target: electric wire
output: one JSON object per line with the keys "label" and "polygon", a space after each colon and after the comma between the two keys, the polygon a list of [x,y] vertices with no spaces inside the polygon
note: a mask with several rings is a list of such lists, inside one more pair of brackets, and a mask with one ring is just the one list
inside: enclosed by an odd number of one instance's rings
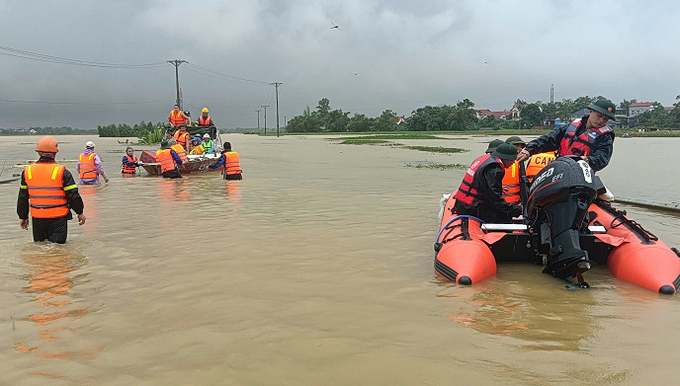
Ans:
{"label": "electric wire", "polygon": [[111,63],[90,61],[62,57],[28,51],[0,45],[0,54],[10,56],[21,58],[46,62],[93,67],[112,68],[142,69],[143,68],[155,68],[167,65],[165,62],[161,62],[137,64]]}
{"label": "electric wire", "polygon": [[228,78],[245,82],[248,82],[262,84],[269,84],[269,82],[260,81],[237,77],[212,70],[193,64],[189,63],[185,63],[187,67],[195,67],[195,68],[206,72],[212,74]]}

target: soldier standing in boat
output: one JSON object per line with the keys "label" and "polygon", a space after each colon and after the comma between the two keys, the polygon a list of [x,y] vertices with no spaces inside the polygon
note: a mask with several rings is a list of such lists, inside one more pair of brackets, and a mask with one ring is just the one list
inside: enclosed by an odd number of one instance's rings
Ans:
{"label": "soldier standing in boat", "polygon": [[33,235],[34,241],[48,241],[61,244],[65,243],[67,238],[67,221],[72,219],[71,209],[75,210],[80,226],[85,223],[87,217],[83,214],[84,205],[76,184],[70,172],[63,166],[56,163],[55,158],[59,148],[56,139],[50,136],[45,136],[39,140],[35,150],[40,156],[39,160],[25,169],[22,175],[17,205],[17,213],[20,219],[20,227],[27,230],[29,225],[29,207],[33,222]]}
{"label": "soldier standing in boat", "polygon": [[569,125],[558,128],[553,131],[531,141],[527,145],[517,156],[517,161],[522,162],[535,154],[553,151],[557,151],[560,156],[571,155],[579,156],[589,164],[594,171],[599,171],[607,166],[613,153],[614,131],[607,124],[608,120],[615,119],[615,112],[616,106],[610,101],[606,99],[600,99],[588,106],[590,114],[574,121]]}
{"label": "soldier standing in boat", "polygon": [[213,119],[208,115],[209,113],[209,109],[205,106],[202,110],[202,114],[199,118],[197,122],[196,121],[197,126],[204,127],[215,126]]}

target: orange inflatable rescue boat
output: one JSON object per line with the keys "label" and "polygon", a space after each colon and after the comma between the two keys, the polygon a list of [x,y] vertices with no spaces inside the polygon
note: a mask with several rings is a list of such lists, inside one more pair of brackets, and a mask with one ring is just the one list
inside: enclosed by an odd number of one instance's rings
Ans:
{"label": "orange inflatable rescue boat", "polygon": [[680,287],[680,254],[677,249],[669,247],[635,221],[609,203],[595,198],[604,188],[598,177],[594,175],[586,162],[570,157],[560,157],[543,169],[530,187],[524,217],[513,224],[490,224],[472,216],[454,214],[455,194],[451,195],[446,203],[441,227],[435,245],[435,271],[440,275],[459,284],[468,285],[479,282],[496,274],[497,262],[529,262],[545,266],[543,272],[588,287],[582,276],[594,264],[606,265],[616,277],[664,294],[674,294]]}

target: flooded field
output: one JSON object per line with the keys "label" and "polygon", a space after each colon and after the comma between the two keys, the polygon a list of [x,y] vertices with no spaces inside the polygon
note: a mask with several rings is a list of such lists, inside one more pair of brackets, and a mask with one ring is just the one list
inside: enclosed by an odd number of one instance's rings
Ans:
{"label": "flooded field", "polygon": [[[441,146],[471,149],[465,153],[432,153],[401,147],[377,145],[342,145],[318,136],[259,137],[236,134],[224,136],[241,155],[244,181],[223,181],[217,173],[191,175],[179,181],[154,177],[121,178],[120,173],[121,146],[114,138],[61,137],[60,159],[75,160],[88,139],[95,141],[111,183],[82,189],[88,220],[82,227],[70,221],[69,242],[64,245],[33,244],[30,231],[20,230],[15,208],[19,182],[0,186],[4,209],[0,213],[0,304],[0,384],[15,385],[360,385],[432,385],[455,384],[568,385],[668,384],[678,382],[680,295],[665,296],[613,278],[603,266],[586,273],[590,290],[566,291],[563,284],[531,265],[500,265],[497,277],[470,287],[461,287],[434,276],[433,262],[440,196],[458,187],[465,170],[414,169],[406,164],[468,164],[486,148],[489,137],[393,141],[410,146]],[[612,164],[599,175],[615,195],[665,202],[678,201],[679,176],[663,164],[675,160],[680,138],[624,138],[616,140]],[[680,246],[680,218],[672,214],[621,205],[632,217],[671,246]],[[7,169],[12,163],[35,159],[35,137],[4,137],[0,147],[6,175],[22,169]],[[75,163],[64,164],[75,174]]]}

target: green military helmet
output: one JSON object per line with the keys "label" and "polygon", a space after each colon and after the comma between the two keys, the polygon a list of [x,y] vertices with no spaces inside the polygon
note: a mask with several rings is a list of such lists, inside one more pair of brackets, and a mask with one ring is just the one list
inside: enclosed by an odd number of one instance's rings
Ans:
{"label": "green military helmet", "polygon": [[517,149],[514,145],[504,143],[499,145],[496,149],[492,154],[493,157],[499,158],[503,160],[515,160],[518,154]]}
{"label": "green military helmet", "polygon": [[490,142],[486,151],[485,152],[485,153],[490,154],[494,152],[499,145],[505,143],[501,140],[499,139],[495,139]]}
{"label": "green military helmet", "polygon": [[522,140],[519,136],[510,136],[505,142],[505,143],[514,145],[519,144],[526,145],[526,142]]}
{"label": "green military helmet", "polygon": [[600,99],[588,105],[588,109],[596,111],[606,116],[610,119],[615,119],[616,105],[607,99]]}
{"label": "green military helmet", "polygon": [[166,140],[162,140],[160,144],[162,150],[163,149],[167,149],[171,147],[170,143]]}

